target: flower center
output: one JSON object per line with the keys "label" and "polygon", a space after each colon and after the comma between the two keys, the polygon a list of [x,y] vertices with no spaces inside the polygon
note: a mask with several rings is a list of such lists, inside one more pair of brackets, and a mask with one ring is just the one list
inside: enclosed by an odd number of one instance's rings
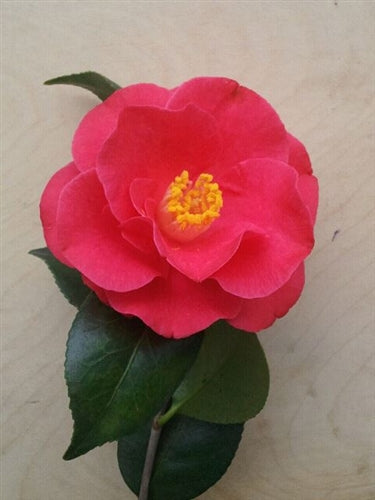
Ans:
{"label": "flower center", "polygon": [[169,236],[181,241],[191,240],[209,228],[212,222],[220,216],[220,211],[223,205],[222,193],[217,183],[213,182],[213,175],[206,173],[201,173],[194,183],[189,178],[189,174],[187,170],[183,170],[181,174],[175,177],[174,181],[170,184],[162,201],[159,208],[159,220],[163,229],[167,232]]}

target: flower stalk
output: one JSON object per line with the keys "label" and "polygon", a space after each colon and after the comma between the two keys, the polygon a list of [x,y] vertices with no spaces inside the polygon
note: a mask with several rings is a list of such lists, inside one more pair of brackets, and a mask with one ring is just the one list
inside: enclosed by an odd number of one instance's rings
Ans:
{"label": "flower stalk", "polygon": [[159,419],[163,414],[168,405],[166,405],[154,418],[152,423],[150,436],[147,448],[143,471],[142,474],[139,495],[137,500],[148,500],[149,486],[154,466],[155,459],[158,445],[162,429],[162,427],[159,423]]}

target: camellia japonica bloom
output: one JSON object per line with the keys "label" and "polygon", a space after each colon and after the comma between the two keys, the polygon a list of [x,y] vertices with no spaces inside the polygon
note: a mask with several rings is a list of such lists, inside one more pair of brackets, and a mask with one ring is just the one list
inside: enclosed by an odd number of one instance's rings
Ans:
{"label": "camellia japonica bloom", "polygon": [[259,95],[230,79],[201,77],[190,80],[171,90],[151,84],[137,84],[118,90],[84,116],[74,136],[72,148],[73,161],[56,173],[47,184],[41,199],[41,216],[47,246],[62,263],[79,270],[83,280],[103,301],[122,314],[138,316],[157,333],[166,337],[182,338],[200,331],[219,319],[224,319],[237,328],[255,332],[270,326],[276,318],[283,316],[300,296],[304,282],[304,260],[312,250],[314,225],[318,199],[318,188],[305,147],[287,131],[274,109]]}

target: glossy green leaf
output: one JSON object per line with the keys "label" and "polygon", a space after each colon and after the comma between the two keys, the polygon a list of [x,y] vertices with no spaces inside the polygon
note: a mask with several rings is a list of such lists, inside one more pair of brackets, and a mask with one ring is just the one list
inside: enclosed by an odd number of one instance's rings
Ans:
{"label": "glossy green leaf", "polygon": [[154,333],[139,320],[126,318],[103,304],[94,295],[90,295],[77,314],[70,331],[67,345],[65,373],[74,425],[74,430],[71,444],[63,458],[68,459],[74,458],[105,442],[116,440],[128,433],[132,432],[157,413],[173,393],[187,370],[194,360],[200,347],[201,338],[199,334],[183,340],[166,339]]}
{"label": "glossy green leaf", "polygon": [[92,92],[103,101],[109,97],[112,93],[121,88],[119,85],[98,73],[91,71],[81,73],[62,76],[48,80],[43,84],[48,85],[65,84],[77,86],[83,88]]}
{"label": "glossy green leaf", "polygon": [[200,351],[193,366],[174,394],[171,407],[168,411],[159,421],[162,425],[176,412],[199,419],[223,424],[243,422],[255,416],[263,407],[268,396],[269,384],[269,374],[266,359],[258,337],[254,334],[243,332],[232,327],[224,321],[220,321],[207,329]]}
{"label": "glossy green leaf", "polygon": [[60,290],[68,301],[78,309],[91,291],[82,281],[80,273],[76,270],[69,267],[63,264],[55,258],[47,247],[32,250],[28,253],[39,258],[44,261],[53,275],[56,283]]}
{"label": "glossy green leaf", "polygon": [[[243,429],[243,424],[215,424],[177,415],[168,422],[162,429],[154,464],[149,490],[149,500],[188,500],[198,496],[220,479],[227,469],[233,458],[240,442]],[[126,483],[135,494],[139,494],[140,484],[150,431],[150,423],[136,432],[121,439],[118,444],[118,460],[121,473]]]}

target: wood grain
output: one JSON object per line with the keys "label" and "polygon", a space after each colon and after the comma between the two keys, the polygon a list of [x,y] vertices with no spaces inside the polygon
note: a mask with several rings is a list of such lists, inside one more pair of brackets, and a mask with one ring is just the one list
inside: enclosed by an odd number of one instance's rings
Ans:
{"label": "wood grain", "polygon": [[371,1],[335,1],[215,2],[211,1],[179,2],[64,1],[2,2],[2,91],[4,218],[3,226],[2,419],[3,476],[2,500],[130,500],[136,497],[124,486],[116,465],[115,446],[111,443],[73,462],[64,462],[61,458],[69,440],[72,425],[63,377],[64,344],[74,311],[60,295],[43,264],[26,254],[29,249],[44,245],[38,217],[38,201],[44,185],[53,172],[70,160],[70,139],[80,119],[98,100],[78,88],[41,86],[43,80],[64,74],[93,68],[123,85],[147,80],[171,87],[195,75],[220,75],[232,77],[263,94],[276,107],[288,129],[307,144],[320,185],[321,195],[315,250],[307,264],[307,284],[302,298],[288,316],[260,335],[271,367],[272,386],[268,402],[261,415],[249,422],[238,453],[225,478],[199,498],[209,500],[369,500],[375,498],[374,297],[374,80],[375,3]]}

